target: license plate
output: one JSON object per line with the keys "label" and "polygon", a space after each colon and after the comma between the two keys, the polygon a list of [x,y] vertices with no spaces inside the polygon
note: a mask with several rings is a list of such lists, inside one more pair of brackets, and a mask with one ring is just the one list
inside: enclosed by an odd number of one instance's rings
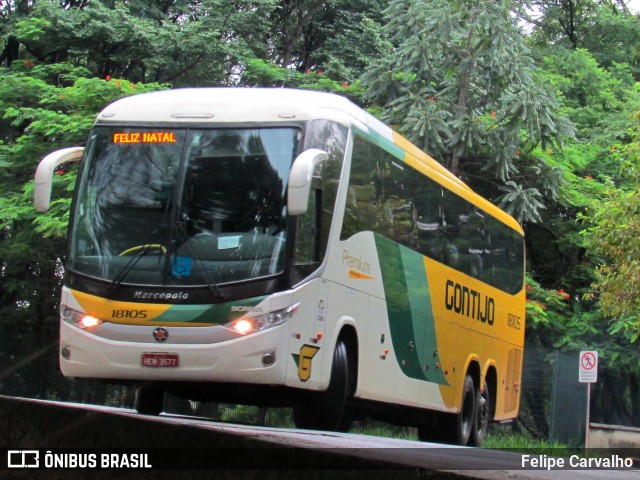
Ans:
{"label": "license plate", "polygon": [[142,367],[161,368],[174,368],[179,366],[179,355],[176,353],[166,353],[146,352],[142,354],[141,361]]}

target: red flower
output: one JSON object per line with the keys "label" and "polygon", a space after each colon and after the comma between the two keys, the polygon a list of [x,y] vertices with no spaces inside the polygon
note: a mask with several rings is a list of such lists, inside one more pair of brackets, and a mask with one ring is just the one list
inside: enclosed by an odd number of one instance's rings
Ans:
{"label": "red flower", "polygon": [[490,116],[493,118],[497,117],[496,116],[496,113],[495,112],[491,112]]}
{"label": "red flower", "polygon": [[110,81],[111,79],[110,75],[106,75],[105,78],[106,81]]}

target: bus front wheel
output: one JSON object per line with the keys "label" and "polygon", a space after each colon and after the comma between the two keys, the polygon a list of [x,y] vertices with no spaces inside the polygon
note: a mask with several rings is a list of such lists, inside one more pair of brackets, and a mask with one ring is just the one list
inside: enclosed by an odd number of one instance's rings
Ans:
{"label": "bus front wheel", "polygon": [[134,405],[134,409],[140,414],[157,416],[163,411],[164,403],[164,388],[154,384],[139,386],[136,390]]}
{"label": "bus front wheel", "polygon": [[347,431],[349,423],[345,417],[346,405],[350,382],[349,377],[350,373],[349,360],[346,343],[339,338],[334,351],[330,382],[327,391],[314,393],[307,397],[305,402],[293,407],[293,417],[295,425],[299,428],[332,431]]}

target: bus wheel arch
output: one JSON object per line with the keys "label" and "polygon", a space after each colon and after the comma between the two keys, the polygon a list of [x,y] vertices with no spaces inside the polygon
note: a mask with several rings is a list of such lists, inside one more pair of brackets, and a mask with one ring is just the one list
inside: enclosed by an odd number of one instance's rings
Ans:
{"label": "bus wheel arch", "polygon": [[347,431],[350,426],[350,419],[348,413],[348,405],[355,392],[357,385],[357,337],[354,328],[346,325],[341,331],[334,348],[331,366],[330,380],[327,390],[320,392],[309,392],[301,403],[294,405],[293,412],[294,423],[299,428],[334,431]]}

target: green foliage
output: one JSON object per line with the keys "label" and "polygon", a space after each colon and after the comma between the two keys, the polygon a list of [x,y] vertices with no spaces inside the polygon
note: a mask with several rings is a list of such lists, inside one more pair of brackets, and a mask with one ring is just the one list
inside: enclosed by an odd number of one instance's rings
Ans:
{"label": "green foliage", "polygon": [[[60,169],[54,183],[54,195],[51,211],[35,217],[32,205],[32,187],[31,180],[38,160],[49,151],[75,144],[83,144],[98,111],[112,101],[127,95],[164,88],[158,84],[135,84],[120,80],[104,80],[79,76],[88,72],[69,65],[36,66],[30,72],[3,71],[0,87],[0,110],[4,112],[0,125],[5,144],[0,146],[0,160],[6,167],[3,172],[2,195],[0,199],[0,227],[12,233],[15,226],[25,224],[25,219],[32,219],[38,226],[37,231],[47,236],[63,237],[75,175]],[[27,243],[38,243],[37,237]],[[50,83],[53,78],[57,84]]]}
{"label": "green foliage", "polygon": [[530,164],[527,153],[537,146],[558,148],[574,134],[571,124],[560,112],[554,90],[541,82],[524,41],[524,37],[511,13],[513,2],[503,1],[457,2],[399,0],[393,1],[385,12],[386,32],[391,42],[383,57],[373,62],[364,77],[369,97],[385,106],[384,119],[398,127],[414,143],[447,163],[451,170],[472,180],[478,177],[489,177],[488,172],[507,193],[493,201],[501,201],[522,220],[539,221],[539,209],[543,207],[543,194],[536,185],[527,185],[525,177],[518,174]]}
{"label": "green foliage", "polygon": [[269,85],[320,91],[336,93],[349,98],[356,103],[363,104],[364,88],[359,81],[351,84],[330,79],[322,70],[309,70],[303,73],[293,70],[280,67],[271,62],[253,58],[246,60],[240,82],[244,85],[251,86],[260,86]]}
{"label": "green foliage", "polygon": [[640,17],[622,5],[630,2],[614,1],[572,0],[559,2],[544,0],[535,0],[531,2],[535,9],[535,14],[538,18],[533,24],[532,43],[543,51],[587,49],[602,67],[609,69],[616,63],[628,63],[634,75],[639,79],[640,71]]}
{"label": "green foliage", "polygon": [[[594,286],[599,293],[598,304],[604,314],[613,318],[610,334],[622,332],[633,344],[640,335],[640,262],[640,243],[637,239],[640,235],[640,127],[634,142],[614,149],[614,156],[620,164],[619,177],[625,179],[625,183],[619,186],[609,182],[604,196],[596,199],[590,206],[588,217],[583,218],[590,225],[584,232],[588,242],[590,253],[600,259],[599,265],[595,272],[596,278]],[[636,114],[636,119],[640,121],[640,114]]]}
{"label": "green foliage", "polygon": [[239,59],[250,53],[263,51],[265,47],[261,39],[266,36],[269,28],[267,18],[276,5],[275,0],[243,0],[232,2],[221,0],[207,0],[195,2],[166,2],[170,7],[164,12],[156,5],[151,8],[143,6],[144,2],[115,2],[109,6],[107,2],[91,1],[86,8],[61,8],[57,2],[35,2],[27,18],[20,16],[10,17],[14,24],[12,34],[29,53],[29,58],[36,63],[50,63],[69,62],[87,67],[94,76],[103,78],[108,76],[131,79],[135,82],[171,82],[175,85],[232,83],[231,75],[238,66]]}
{"label": "green foliage", "polygon": [[[271,50],[268,59],[280,66],[300,72],[311,70],[320,70],[333,79],[352,83],[357,79],[369,60],[380,52],[384,44],[382,37],[381,13],[387,2],[386,0],[308,0],[304,1],[292,0],[280,0],[271,13],[272,29],[267,37]],[[264,55],[259,58],[267,59]]]}

